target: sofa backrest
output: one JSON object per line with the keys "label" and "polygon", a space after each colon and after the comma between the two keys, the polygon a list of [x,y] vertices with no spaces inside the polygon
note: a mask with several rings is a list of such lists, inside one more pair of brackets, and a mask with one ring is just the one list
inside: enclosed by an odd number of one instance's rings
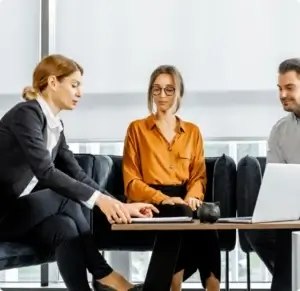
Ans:
{"label": "sofa backrest", "polygon": [[[207,176],[207,187],[206,192],[205,201],[218,201],[223,198],[221,197],[224,189],[220,189],[217,194],[215,190],[219,190],[218,183],[224,184],[224,179],[230,180],[230,182],[225,184],[230,188],[230,191],[235,193],[235,178],[236,166],[234,162],[230,157],[224,155],[220,157],[210,157],[205,159]],[[122,170],[122,156],[113,155],[109,155],[112,161],[112,164],[110,168],[110,172],[107,179],[106,190],[115,196],[120,198],[122,200],[126,200],[124,188],[124,184]],[[227,171],[228,173],[228,177],[223,177]],[[219,176],[215,179],[215,172]],[[220,175],[220,171],[222,174]]]}
{"label": "sofa backrest", "polygon": [[[212,201],[220,201],[221,217],[236,217],[236,165],[233,159],[227,155],[223,154],[222,156],[217,158],[214,163],[213,171],[209,172],[209,161],[210,160],[206,159],[207,169],[208,169],[207,173],[208,179],[211,179],[207,189],[206,199]],[[220,246],[222,250],[231,251],[235,248],[236,242],[236,230],[230,230],[226,231],[219,231]],[[212,188],[210,191],[209,186],[210,184]],[[212,194],[212,198],[208,197]]]}
{"label": "sofa backrest", "polygon": [[[255,157],[247,155],[240,160],[237,166],[237,181],[236,185],[237,189],[237,216],[252,216],[253,214],[258,195],[266,165],[266,157]],[[248,242],[246,238],[246,231],[241,230],[239,233],[239,238],[241,247],[244,252],[251,252],[252,249]]]}
{"label": "sofa backrest", "polygon": [[[121,200],[126,201],[126,198],[124,194],[125,193],[124,188],[124,184],[122,170],[122,156],[112,155],[108,156],[111,158],[112,162],[111,172],[110,173],[107,181],[107,185],[106,190]],[[213,179],[215,163],[216,162],[218,158],[206,158],[205,163],[206,161],[207,179],[207,188],[205,200],[208,201],[213,201]]]}
{"label": "sofa backrest", "polygon": [[[216,201],[220,201],[221,211],[221,216],[223,217],[236,216],[236,197],[235,193],[236,189],[236,165],[232,158],[225,155],[220,156],[222,157],[210,157],[205,159],[207,175],[207,188],[205,197],[205,201],[209,202]],[[105,182],[102,183],[106,185],[106,190],[121,201],[125,202],[126,198],[124,194],[124,186],[122,170],[122,156],[110,155],[109,157],[112,162],[109,167],[105,167],[105,170],[109,171],[109,174],[105,173]],[[236,232],[235,231],[226,231],[220,232],[221,245],[224,249],[231,250],[234,248],[236,239]],[[101,170],[104,170],[103,166]]]}
{"label": "sofa backrest", "polygon": [[[111,159],[105,156],[101,156],[97,157],[93,155],[89,154],[75,154],[75,157],[82,168],[87,174],[90,177],[98,183],[100,187],[104,189],[106,185],[107,176],[109,172],[106,168],[108,169],[111,165]],[[83,206],[82,207],[83,211],[90,224],[91,222],[91,212],[87,207]]]}

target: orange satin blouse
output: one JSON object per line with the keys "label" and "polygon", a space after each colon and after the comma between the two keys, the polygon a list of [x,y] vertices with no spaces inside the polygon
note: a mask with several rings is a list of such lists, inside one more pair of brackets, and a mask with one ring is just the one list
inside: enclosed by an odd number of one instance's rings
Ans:
{"label": "orange satin blouse", "polygon": [[203,143],[203,139],[198,127],[192,123],[183,121],[177,117],[177,133],[172,144],[169,144],[156,125],[156,121],[153,114],[144,119],[133,121],[128,128],[125,140],[123,156],[123,173],[125,194],[130,201],[139,202],[146,202],[156,204],[161,203],[167,196],[160,191],[149,186],[149,184],[174,185],[178,185],[187,184],[187,197],[194,197],[203,200],[207,181]]}

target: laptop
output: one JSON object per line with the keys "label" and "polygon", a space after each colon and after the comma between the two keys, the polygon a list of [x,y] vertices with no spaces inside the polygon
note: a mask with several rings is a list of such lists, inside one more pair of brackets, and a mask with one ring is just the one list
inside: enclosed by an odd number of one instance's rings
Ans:
{"label": "laptop", "polygon": [[217,222],[244,223],[261,223],[268,222],[291,221],[299,220],[300,216],[300,164],[287,164],[267,163],[265,171],[252,217],[243,217],[221,218]]}

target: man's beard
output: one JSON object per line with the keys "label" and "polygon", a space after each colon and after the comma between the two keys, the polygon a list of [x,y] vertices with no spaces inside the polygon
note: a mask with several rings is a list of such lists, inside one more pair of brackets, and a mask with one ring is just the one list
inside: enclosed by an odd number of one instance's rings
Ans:
{"label": "man's beard", "polygon": [[295,100],[290,98],[285,98],[287,99],[281,100],[281,101],[283,109],[287,112],[294,112],[295,114],[295,110],[297,112],[300,112],[300,105],[296,103],[296,101]]}

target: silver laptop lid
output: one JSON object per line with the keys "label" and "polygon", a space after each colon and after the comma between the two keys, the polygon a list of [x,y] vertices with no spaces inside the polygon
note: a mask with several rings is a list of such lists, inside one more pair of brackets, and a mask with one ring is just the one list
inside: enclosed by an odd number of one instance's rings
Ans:
{"label": "silver laptop lid", "polygon": [[253,215],[252,222],[263,222],[280,221],[297,220],[300,216],[300,164],[284,164],[268,163],[266,167]]}

